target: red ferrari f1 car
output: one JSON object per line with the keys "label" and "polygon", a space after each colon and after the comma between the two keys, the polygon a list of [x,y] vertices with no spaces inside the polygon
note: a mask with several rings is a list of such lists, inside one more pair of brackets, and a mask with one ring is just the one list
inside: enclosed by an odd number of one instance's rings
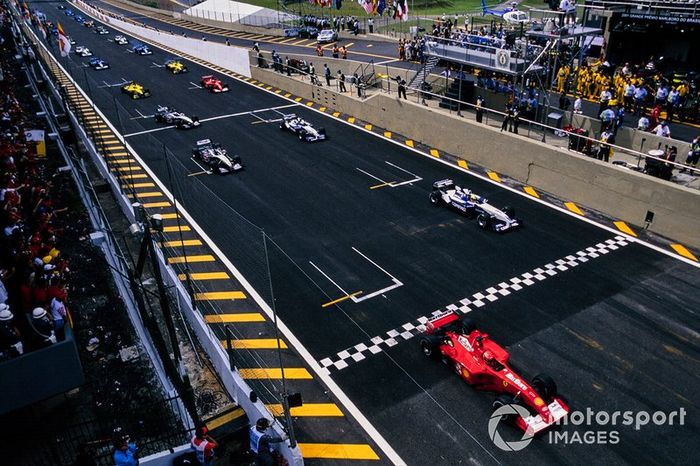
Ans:
{"label": "red ferrari f1 car", "polygon": [[201,76],[201,85],[206,89],[213,93],[229,92],[229,88],[227,84],[222,83],[220,79],[216,78],[212,75]]}
{"label": "red ferrari f1 car", "polygon": [[507,351],[489,338],[488,334],[480,332],[473,324],[453,312],[449,311],[435,316],[427,323],[425,333],[420,342],[424,355],[432,359],[441,360],[450,366],[468,383],[475,388],[496,393],[496,398],[493,403],[494,410],[509,404],[517,404],[523,406],[530,412],[530,416],[524,418],[515,414],[511,420],[521,429],[531,436],[545,430],[568,415],[570,409],[557,394],[557,387],[551,377],[543,374],[538,375],[528,384],[508,366],[509,355]]}

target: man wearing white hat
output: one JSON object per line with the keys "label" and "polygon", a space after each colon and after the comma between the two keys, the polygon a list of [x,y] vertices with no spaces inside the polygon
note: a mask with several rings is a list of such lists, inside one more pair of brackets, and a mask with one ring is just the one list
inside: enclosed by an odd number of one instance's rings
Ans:
{"label": "man wearing white hat", "polygon": [[47,346],[57,342],[57,339],[55,335],[54,326],[50,319],[49,319],[47,311],[41,307],[37,307],[32,311],[31,326],[35,334],[38,346],[42,347]]}
{"label": "man wearing white hat", "polygon": [[0,304],[0,360],[11,357],[15,357],[23,354],[24,351],[20,333],[14,323],[14,317],[8,305],[3,303],[4,304]]}

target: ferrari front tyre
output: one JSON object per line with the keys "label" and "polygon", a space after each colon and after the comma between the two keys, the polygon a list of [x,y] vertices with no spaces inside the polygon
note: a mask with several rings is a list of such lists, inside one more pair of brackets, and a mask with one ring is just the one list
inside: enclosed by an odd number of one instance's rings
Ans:
{"label": "ferrari front tyre", "polygon": [[545,400],[545,402],[549,404],[557,395],[557,387],[554,381],[551,377],[546,374],[538,374],[532,379],[531,385],[538,395]]}
{"label": "ferrari front tyre", "polygon": [[425,357],[435,360],[439,359],[439,352],[437,349],[437,345],[430,338],[425,337],[420,340],[421,351]]}
{"label": "ferrari front tyre", "polygon": [[[502,395],[497,395],[495,399],[492,404],[494,411],[500,408],[514,403],[513,397],[505,394],[500,394]],[[517,414],[510,414],[501,416],[501,420],[508,421],[513,421],[516,415]]]}

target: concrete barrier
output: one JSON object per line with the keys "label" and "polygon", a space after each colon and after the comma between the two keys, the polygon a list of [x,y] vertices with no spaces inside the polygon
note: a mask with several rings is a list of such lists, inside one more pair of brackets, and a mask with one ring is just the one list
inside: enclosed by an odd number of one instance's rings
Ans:
{"label": "concrete barrier", "polygon": [[647,211],[655,212],[654,220],[649,226],[649,230],[694,247],[700,247],[700,192],[691,189],[598,161],[521,136],[501,132],[494,128],[378,92],[363,100],[287,77],[273,71],[254,67],[251,71],[254,79],[275,86],[386,129],[410,137],[414,140],[483,166],[519,181],[634,225],[644,225]]}
{"label": "concrete barrier", "polygon": [[176,50],[182,53],[197,57],[224,68],[228,69],[245,76],[250,76],[250,70],[248,52],[245,48],[227,46],[220,43],[204,41],[198,38],[187,38],[167,32],[135,25],[129,22],[123,21],[107,15],[81,1],[75,3],[100,20],[130,34],[147,41],[151,41]]}

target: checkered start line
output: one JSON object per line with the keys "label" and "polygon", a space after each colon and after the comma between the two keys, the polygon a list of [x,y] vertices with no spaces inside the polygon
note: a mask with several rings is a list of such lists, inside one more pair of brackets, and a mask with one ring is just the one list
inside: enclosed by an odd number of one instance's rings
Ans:
{"label": "checkered start line", "polygon": [[[477,308],[480,308],[503,297],[518,291],[584,263],[630,244],[630,240],[619,235],[612,238],[523,274],[512,278],[506,282],[502,282],[485,290],[474,294],[455,303],[447,305],[444,309],[434,311],[431,317],[446,311],[451,311],[466,314]],[[423,332],[430,317],[422,316],[397,328],[390,330],[383,336],[376,336],[367,343],[360,343],[337,353],[335,358],[325,358],[318,362],[328,375],[333,370],[339,371],[346,368],[351,364],[364,360],[368,355],[379,353],[404,341],[409,340]]]}

